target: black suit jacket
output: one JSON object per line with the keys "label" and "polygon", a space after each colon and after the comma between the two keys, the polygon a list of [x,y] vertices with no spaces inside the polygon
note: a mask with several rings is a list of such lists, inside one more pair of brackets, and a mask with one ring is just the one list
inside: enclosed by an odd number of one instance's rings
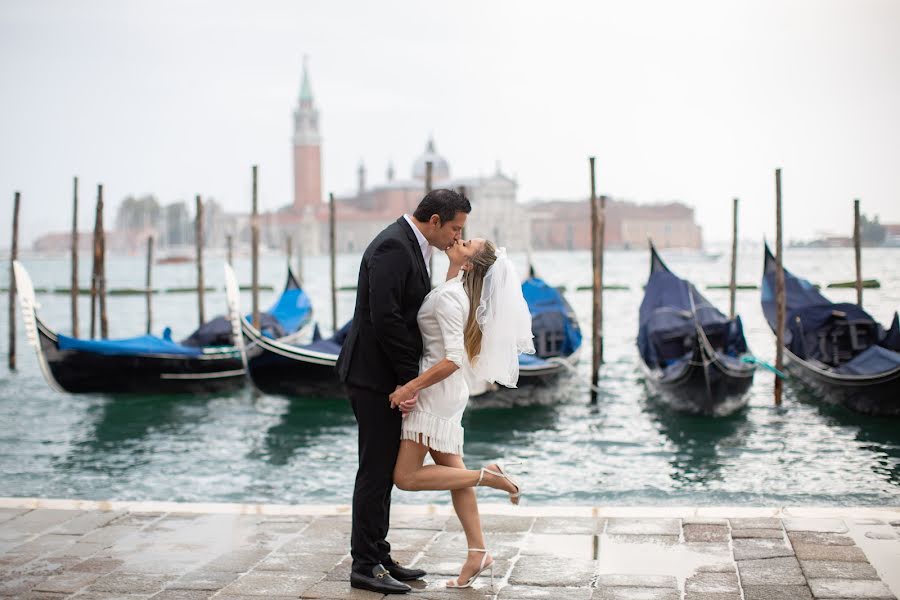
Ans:
{"label": "black suit jacket", "polygon": [[336,366],[340,380],[344,383],[388,394],[418,375],[420,358],[422,353],[422,341],[417,322],[417,314],[431,286],[427,270],[418,241],[410,225],[402,217],[382,231],[368,246],[362,258],[359,272],[356,304],[351,328],[343,344]]}

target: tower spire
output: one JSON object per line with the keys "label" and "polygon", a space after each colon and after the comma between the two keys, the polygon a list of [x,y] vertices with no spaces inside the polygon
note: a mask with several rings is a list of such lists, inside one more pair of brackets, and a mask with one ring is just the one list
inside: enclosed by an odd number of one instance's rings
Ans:
{"label": "tower spire", "polygon": [[303,74],[300,95],[299,99],[301,104],[306,103],[312,104],[313,100],[313,96],[308,71],[308,55],[303,55]]}
{"label": "tower spire", "polygon": [[294,132],[293,136],[294,158],[294,208],[301,213],[306,207],[317,206],[321,201],[321,145],[322,139],[319,128],[319,113],[313,98],[308,69],[308,56],[304,55],[302,79],[299,99],[294,112]]}

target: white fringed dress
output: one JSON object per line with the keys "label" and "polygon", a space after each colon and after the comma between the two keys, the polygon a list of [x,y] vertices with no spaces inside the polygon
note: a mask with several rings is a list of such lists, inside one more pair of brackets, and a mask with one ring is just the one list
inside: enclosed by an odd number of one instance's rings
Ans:
{"label": "white fringed dress", "polygon": [[464,373],[466,366],[464,344],[464,329],[469,310],[469,302],[461,281],[463,272],[456,277],[444,282],[432,290],[426,297],[418,313],[417,318],[423,341],[423,354],[420,364],[420,374],[446,358],[461,368],[443,380],[420,391],[415,409],[403,418],[401,438],[421,443],[437,451],[462,456],[464,432],[460,422],[469,397],[469,391]]}

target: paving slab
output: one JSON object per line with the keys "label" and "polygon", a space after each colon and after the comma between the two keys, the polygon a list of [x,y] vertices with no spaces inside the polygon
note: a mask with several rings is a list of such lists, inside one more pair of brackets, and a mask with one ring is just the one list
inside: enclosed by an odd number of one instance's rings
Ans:
{"label": "paving slab", "polygon": [[801,531],[799,532],[788,532],[787,535],[792,544],[824,545],[843,546],[851,546],[855,545],[854,540],[846,535],[834,533],[826,533]]}
{"label": "paving slab", "polygon": [[704,573],[698,573],[688,578],[685,583],[685,592],[691,594],[740,594],[740,585],[736,573],[719,573],[708,572]]}
{"label": "paving slab", "polygon": [[781,520],[777,518],[733,518],[728,520],[732,529],[781,529],[782,527]]}
{"label": "paving slab", "polygon": [[550,556],[559,556],[577,558],[593,558],[598,551],[599,543],[597,536],[593,535],[573,534],[531,534],[525,538],[520,550],[523,555]]}
{"label": "paving slab", "polygon": [[839,519],[794,518],[787,518],[783,519],[783,527],[788,531],[807,531],[823,533],[845,533],[849,530],[843,520]]}
{"label": "paving slab", "polygon": [[[503,515],[487,515],[481,514],[482,529],[487,532],[488,531],[496,533],[522,533],[530,531],[536,519],[533,517],[526,517]],[[446,531],[463,531],[458,519],[449,519],[446,524]]]}
{"label": "paving slab", "polygon": [[729,529],[727,525],[698,523],[691,523],[685,522],[683,529],[684,538],[686,542],[697,542],[704,543],[723,542],[727,543],[729,540]]}
{"label": "paving slab", "polygon": [[70,571],[49,577],[33,588],[34,591],[64,593],[72,594],[90,585],[103,574]]}
{"label": "paving slab", "polygon": [[575,588],[571,587],[542,587],[520,586],[509,585],[502,588],[497,595],[498,600],[589,600],[593,592],[593,589],[586,587]]}
{"label": "paving slab", "polygon": [[747,586],[743,586],[744,600],[812,600],[813,596],[808,586],[804,585],[800,586]]}
{"label": "paving slab", "polygon": [[535,521],[532,529],[532,533],[546,534],[585,534],[590,535],[602,533],[606,524],[606,519],[590,517],[538,517]]}
{"label": "paving slab", "polygon": [[854,562],[838,561],[816,560],[802,560],[800,563],[805,576],[809,579],[851,579],[860,580],[871,579],[878,580],[879,578],[875,569],[867,562]]}
{"label": "paving slab", "polygon": [[661,519],[657,518],[645,519],[623,518],[610,518],[608,520],[605,532],[608,535],[639,535],[643,536],[650,535],[673,536],[679,536],[681,532],[681,524],[680,519]]}
{"label": "paving slab", "polygon": [[737,563],[742,585],[751,586],[776,585],[780,586],[803,585],[807,582],[795,557],[781,557],[764,559],[738,561]]}
{"label": "paving slab", "polygon": [[27,513],[31,509],[26,509],[0,508],[0,523],[7,521],[23,514]]}
{"label": "paving slab", "polygon": [[217,591],[225,587],[237,579],[240,575],[236,573],[219,571],[209,571],[200,569],[186,573],[177,579],[169,583],[167,589],[199,590],[208,591]]}
{"label": "paving slab", "polygon": [[120,510],[118,511],[109,511],[87,512],[65,522],[53,529],[52,532],[57,534],[78,535],[84,535],[117,519],[128,513]]}
{"label": "paving slab", "polygon": [[353,588],[346,582],[320,581],[301,593],[299,597],[303,599],[344,600],[371,600],[382,596],[369,591]]}
{"label": "paving slab", "polygon": [[790,556],[794,555],[794,550],[786,545],[782,540],[762,539],[735,539],[733,543],[734,558],[737,560],[760,559]]}
{"label": "paving slab", "polygon": [[610,587],[637,587],[678,589],[678,585],[677,578],[673,576],[646,574],[600,574],[596,581],[595,587],[599,588]]}
{"label": "paving slab", "polygon": [[579,587],[589,585],[594,577],[597,569],[597,561],[537,556],[523,556],[515,563],[508,581],[512,585]]}
{"label": "paving slab", "polygon": [[681,600],[681,595],[679,591],[670,589],[646,587],[610,587],[596,589],[592,598],[594,600]]}
{"label": "paving slab", "polygon": [[741,596],[740,592],[686,592],[684,598],[686,600],[743,600]]}
{"label": "paving slab", "polygon": [[834,579],[809,579],[808,584],[816,599],[872,598],[885,599],[892,599],[896,598],[882,581]]}
{"label": "paving slab", "polygon": [[207,600],[212,597],[212,593],[200,590],[189,590],[167,589],[157,593],[150,597],[153,600]]}
{"label": "paving slab", "polygon": [[856,546],[835,546],[804,544],[794,544],[794,551],[797,557],[802,560],[824,560],[854,562],[867,562],[866,556],[860,548]]}
{"label": "paving slab", "polygon": [[317,583],[322,577],[318,574],[312,575],[293,573],[271,572],[249,572],[222,589],[223,596],[229,594],[255,596],[265,596],[280,595],[297,597]]}
{"label": "paving slab", "polygon": [[775,529],[751,529],[733,529],[731,532],[731,536],[736,539],[743,538],[759,538],[780,539],[784,539],[784,532],[781,528]]}
{"label": "paving slab", "polygon": [[162,590],[174,578],[166,575],[151,575],[140,573],[130,573],[116,571],[112,573],[101,576],[85,589],[90,592],[135,593],[155,593]]}

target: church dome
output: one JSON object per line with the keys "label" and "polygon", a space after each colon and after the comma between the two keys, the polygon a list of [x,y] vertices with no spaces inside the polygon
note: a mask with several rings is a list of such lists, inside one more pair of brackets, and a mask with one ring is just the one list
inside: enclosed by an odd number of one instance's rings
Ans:
{"label": "church dome", "polygon": [[424,181],[426,177],[426,163],[430,161],[432,164],[432,181],[438,181],[450,178],[449,164],[443,157],[436,153],[433,140],[430,138],[427,144],[425,152],[416,159],[413,164],[412,177]]}

